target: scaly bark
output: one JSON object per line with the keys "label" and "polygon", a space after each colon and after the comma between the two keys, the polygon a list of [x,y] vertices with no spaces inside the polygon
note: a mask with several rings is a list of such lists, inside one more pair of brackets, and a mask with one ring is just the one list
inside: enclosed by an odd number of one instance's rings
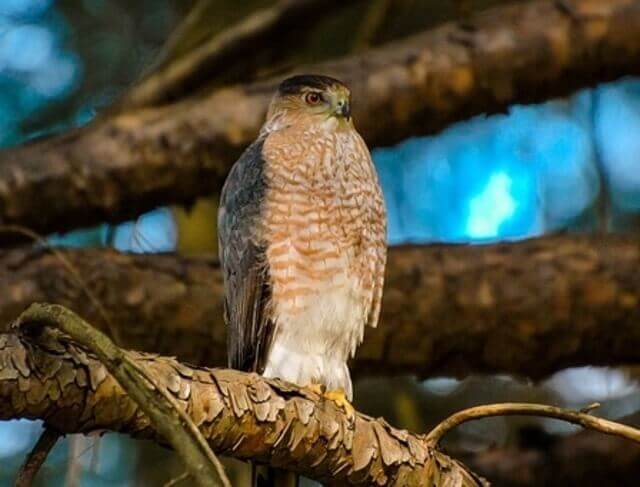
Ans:
{"label": "scaly bark", "polygon": [[[166,388],[190,416],[216,453],[243,459],[250,459],[287,469],[330,484],[421,486],[479,486],[485,483],[460,464],[425,444],[424,437],[393,428],[382,420],[376,420],[360,414],[350,419],[335,403],[323,399],[313,392],[275,380],[266,380],[257,375],[228,370],[189,367],[167,357],[130,352],[129,357],[161,386]],[[24,326],[14,333],[0,335],[0,420],[24,418],[45,420],[46,424],[63,433],[86,433],[105,429],[165,443],[152,428],[149,420],[98,360],[90,353],[56,330]]]}
{"label": "scaly bark", "polygon": [[[509,243],[482,246],[440,245],[417,247],[395,247],[390,249],[381,323],[377,329],[369,329],[352,365],[355,375],[409,373],[423,377],[444,374],[462,375],[477,372],[518,374],[538,379],[565,367],[583,365],[615,365],[640,361],[640,245],[633,237],[566,235]],[[215,260],[164,255],[127,255],[104,249],[64,250],[66,256],[80,273],[84,282],[79,282],[55,255],[29,247],[0,251],[0,323],[7,323],[34,301],[50,301],[68,306],[104,330],[109,330],[102,315],[85,293],[85,285],[102,303],[126,347],[177,356],[183,360],[212,366],[225,365],[225,333],[222,318],[222,279]]]}
{"label": "scaly bark", "polygon": [[[534,0],[491,10],[384,47],[334,63],[300,68],[296,71],[319,71],[339,77],[354,89],[354,119],[370,146],[389,144],[409,136],[434,132],[453,122],[478,113],[503,111],[509,104],[533,102],[565,94],[582,87],[640,72],[640,0],[610,0],[602,3],[591,0]],[[232,162],[256,135],[272,93],[282,76],[268,81],[195,94],[164,107],[133,110],[95,121],[87,129],[3,152],[0,156],[0,224],[18,223],[43,233],[65,230],[104,221],[120,221],[162,204],[191,202],[197,196],[217,192]]]}

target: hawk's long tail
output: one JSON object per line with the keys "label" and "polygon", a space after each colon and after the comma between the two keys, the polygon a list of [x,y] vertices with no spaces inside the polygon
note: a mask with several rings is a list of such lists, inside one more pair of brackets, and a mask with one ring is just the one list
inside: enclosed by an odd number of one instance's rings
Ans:
{"label": "hawk's long tail", "polygon": [[298,475],[292,472],[273,468],[268,466],[251,463],[252,473],[252,487],[298,487],[299,481]]}

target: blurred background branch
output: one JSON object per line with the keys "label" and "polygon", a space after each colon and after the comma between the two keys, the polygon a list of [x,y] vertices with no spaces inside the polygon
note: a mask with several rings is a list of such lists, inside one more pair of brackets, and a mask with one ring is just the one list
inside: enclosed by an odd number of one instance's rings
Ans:
{"label": "blurred background branch", "polygon": [[[590,0],[532,1],[492,9],[469,19],[463,24],[451,23],[398,43],[337,62],[303,68],[325,72],[343,79],[352,89],[356,101],[354,118],[370,146],[392,143],[413,135],[432,133],[453,122],[480,113],[502,111],[510,104],[540,101],[600,82],[637,72],[640,65],[640,2],[636,0],[612,0],[595,8]],[[100,119],[84,129],[0,153],[0,222],[21,224],[39,232],[64,231],[105,221],[116,223],[162,204],[187,203],[198,197],[217,192],[229,168],[242,149],[256,134],[278,79],[200,93],[161,108],[126,111],[112,118]],[[518,59],[516,64],[505,59]]]}
{"label": "blurred background branch", "polygon": [[[462,376],[472,373],[510,373],[539,380],[569,365],[621,365],[640,361],[640,331],[638,327],[640,295],[640,246],[636,237],[561,235],[510,243],[477,246],[443,245],[394,247],[390,250],[381,323],[377,329],[369,330],[352,366],[357,375],[410,373],[422,377],[444,374]],[[108,249],[59,249],[84,278],[84,283],[77,282],[57,256],[44,249],[18,248],[0,252],[0,323],[6,323],[31,302],[44,300],[71,306],[108,333],[104,318],[93,302],[85,298],[86,286],[107,309],[125,347],[178,356],[183,360],[211,366],[226,365],[224,325],[222,319],[222,278],[215,258],[124,254]]]}
{"label": "blurred background branch", "polygon": [[[245,17],[241,21],[213,36],[183,55],[177,57],[171,62],[165,62],[129,91],[120,105],[123,110],[144,106],[151,106],[169,103],[193,95],[195,91],[204,84],[210,89],[215,86],[233,81],[233,74],[239,78],[247,77],[247,72],[260,70],[262,64],[273,65],[277,54],[275,47],[291,41],[309,32],[311,26],[318,23],[323,15],[333,15],[342,8],[354,4],[355,0],[281,0],[274,5],[257,10]],[[205,1],[197,5],[176,32],[165,49],[167,53],[161,56],[165,59],[170,58],[181,38],[193,35],[191,30],[211,17],[208,6],[213,2]],[[259,50],[272,50],[271,56],[261,56]],[[280,53],[287,53],[288,49],[282,49]]]}

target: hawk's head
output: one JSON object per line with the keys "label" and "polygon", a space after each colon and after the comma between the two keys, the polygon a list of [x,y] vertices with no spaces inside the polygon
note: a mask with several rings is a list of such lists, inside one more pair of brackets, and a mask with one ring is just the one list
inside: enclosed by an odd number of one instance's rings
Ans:
{"label": "hawk's head", "polygon": [[267,119],[271,119],[275,116],[286,119],[312,118],[321,121],[333,119],[350,124],[351,120],[351,113],[350,90],[339,80],[324,75],[299,75],[288,78],[281,83],[271,103]]}

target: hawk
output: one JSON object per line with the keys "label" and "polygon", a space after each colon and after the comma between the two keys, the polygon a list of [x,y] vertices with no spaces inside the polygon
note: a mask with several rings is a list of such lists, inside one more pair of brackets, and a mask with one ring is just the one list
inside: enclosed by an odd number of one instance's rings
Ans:
{"label": "hawk", "polygon": [[258,136],[231,169],[222,191],[218,219],[220,261],[223,268],[229,363],[230,367],[300,384],[326,388],[328,396],[349,409],[352,396],[352,384],[347,362],[362,341],[366,325],[376,327],[379,318],[386,257],[386,216],[382,193],[368,148],[354,127],[351,115],[350,91],[343,83],[331,77],[316,75],[302,75],[289,78],[281,83],[269,106],[266,120]]}

